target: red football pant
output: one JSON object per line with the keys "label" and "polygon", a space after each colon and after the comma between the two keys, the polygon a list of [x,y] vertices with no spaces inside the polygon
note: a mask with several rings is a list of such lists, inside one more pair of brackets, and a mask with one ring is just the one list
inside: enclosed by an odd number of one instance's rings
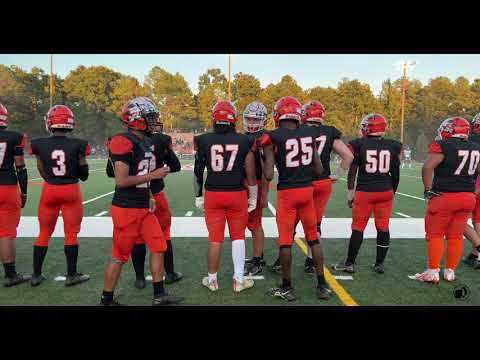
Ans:
{"label": "red football pant", "polygon": [[20,193],[19,189],[17,185],[2,185],[0,188],[0,238],[4,238],[15,239],[17,234],[17,228],[20,220],[21,210],[21,204]]}
{"label": "red football pant", "polygon": [[250,231],[253,231],[259,229],[262,225],[262,220],[263,210],[260,206],[260,203],[262,191],[262,181],[257,179],[258,193],[257,205],[256,209],[249,213],[248,214],[248,224],[247,226]]}
{"label": "red football pant", "polygon": [[428,262],[428,267],[432,269],[439,268],[441,259],[443,255],[444,238],[447,237],[447,250],[445,268],[455,269],[461,257],[463,246],[463,233],[470,214],[474,209],[476,204],[476,198],[473,193],[463,192],[455,193],[444,193],[440,196],[429,200],[425,219],[425,228],[427,244]]}
{"label": "red football pant", "polygon": [[206,224],[209,234],[209,241],[220,243],[224,241],[225,225],[227,222],[229,230],[229,234],[232,241],[237,240],[245,239],[245,231],[248,221],[248,203],[247,191],[218,192],[210,191],[205,191],[204,204],[204,211]]}
{"label": "red football pant", "polygon": [[46,182],[43,185],[38,211],[38,217],[40,228],[40,233],[34,244],[36,246],[47,247],[52,234],[54,231],[60,210],[62,213],[65,237],[64,245],[77,245],[77,236],[80,231],[83,214],[83,210],[82,197],[79,183],[62,185],[53,185]]}
{"label": "red football pant", "polygon": [[474,209],[472,213],[472,222],[473,224],[477,224],[480,223],[480,196],[476,196],[476,203]]}
{"label": "red football pant", "polygon": [[305,187],[301,188],[287,189],[277,191],[277,201],[276,220],[279,234],[278,243],[279,246],[291,246],[293,243],[293,236],[297,219],[301,221],[307,241],[313,241],[318,239],[316,226],[317,221],[313,199],[313,187]]}
{"label": "red football pant", "polygon": [[124,263],[128,262],[129,257],[133,248],[136,243],[147,245],[151,253],[160,253],[165,251],[167,247],[160,225],[156,216],[147,209],[129,208],[123,208],[112,205],[111,210],[113,225],[113,233],[112,258],[120,261]]}
{"label": "red football pant", "polygon": [[315,210],[317,221],[318,224],[322,221],[326,207],[332,191],[332,179],[326,179],[313,182],[313,195]]}
{"label": "red football pant", "polygon": [[172,217],[167,198],[163,191],[153,195],[154,196],[156,203],[155,215],[157,218],[162,230],[165,240],[170,240],[171,238],[170,232],[171,226]]}
{"label": "red football pant", "polygon": [[369,219],[373,211],[376,230],[380,232],[385,232],[389,231],[389,222],[391,214],[394,194],[392,190],[388,191],[380,192],[372,192],[356,191],[355,193],[352,211],[352,230],[363,232],[367,225]]}

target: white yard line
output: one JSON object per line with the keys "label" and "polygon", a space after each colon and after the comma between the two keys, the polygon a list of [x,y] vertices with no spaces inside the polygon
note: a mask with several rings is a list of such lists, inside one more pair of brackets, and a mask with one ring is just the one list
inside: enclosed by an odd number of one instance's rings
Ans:
{"label": "white yard line", "polygon": [[413,218],[411,216],[404,214],[400,212],[396,212],[397,215],[407,218]]}
{"label": "white yard line", "polygon": [[99,199],[105,197],[114,193],[116,191],[112,191],[107,193],[106,193],[98,196],[94,198],[84,201],[82,204],[85,204],[83,205],[90,203]]}
{"label": "white yard line", "polygon": [[268,207],[271,212],[275,217],[276,215],[276,210],[274,206],[269,202],[268,203]]}
{"label": "white yard line", "polygon": [[191,217],[193,215],[193,211],[189,211],[184,215],[187,217]]}
{"label": "white yard line", "polygon": [[108,213],[108,211],[103,211],[99,213],[93,216],[100,217]]}
{"label": "white yard line", "polygon": [[425,201],[424,198],[419,197],[403,193],[401,193],[397,191],[396,194],[411,198],[419,200]]}

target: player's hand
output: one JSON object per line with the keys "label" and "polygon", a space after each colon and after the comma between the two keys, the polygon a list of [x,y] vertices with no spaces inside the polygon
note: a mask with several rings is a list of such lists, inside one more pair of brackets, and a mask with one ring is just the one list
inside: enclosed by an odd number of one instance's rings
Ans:
{"label": "player's hand", "polygon": [[198,209],[203,210],[204,210],[204,200],[203,196],[199,197],[196,197],[195,200],[195,205]]}
{"label": "player's hand", "polygon": [[155,198],[150,198],[149,211],[152,213],[154,213],[156,209],[156,202]]}
{"label": "player's hand", "polygon": [[27,194],[21,194],[21,208],[24,208],[26,204],[27,200]]}
{"label": "player's hand", "polygon": [[167,166],[165,166],[161,168],[155,170],[150,173],[150,176],[152,180],[156,180],[161,179],[165,177],[169,174],[170,170],[171,169]]}
{"label": "player's hand", "polygon": [[348,190],[347,191],[347,203],[349,208],[352,208],[353,206],[355,191],[356,190],[350,189]]}
{"label": "player's hand", "polygon": [[354,200],[353,199],[351,200],[347,200],[347,203],[349,208],[353,208],[353,204]]}

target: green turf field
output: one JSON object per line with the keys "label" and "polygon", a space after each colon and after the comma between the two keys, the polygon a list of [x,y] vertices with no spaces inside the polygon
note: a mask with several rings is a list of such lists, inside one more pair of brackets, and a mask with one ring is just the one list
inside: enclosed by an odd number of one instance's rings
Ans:
{"label": "green turf field", "polygon": [[[453,284],[442,282],[437,286],[420,283],[410,280],[407,276],[424,270],[425,263],[425,241],[420,239],[392,239],[384,276],[375,273],[369,268],[375,257],[375,239],[366,239],[360,252],[357,268],[352,280],[336,280],[340,287],[359,305],[480,305],[480,284],[477,280],[480,273],[460,265],[457,271],[457,281]],[[281,300],[267,297],[265,293],[270,287],[279,285],[280,276],[263,270],[264,279],[257,281],[253,289],[235,295],[231,289],[232,262],[230,241],[225,241],[219,276],[220,292],[212,293],[200,285],[201,279],[206,273],[207,238],[192,237],[173,238],[176,270],[184,272],[185,277],[181,282],[167,287],[172,292],[186,297],[185,305],[345,305],[336,293],[329,301],[316,300],[314,293],[315,279],[303,273],[304,254],[299,246],[293,246],[293,283],[298,298],[296,302],[287,304]],[[91,281],[72,288],[65,288],[62,282],[54,281],[55,276],[64,274],[66,268],[62,238],[52,238],[44,266],[44,274],[49,279],[36,289],[26,283],[10,289],[0,288],[0,305],[95,305],[99,300],[103,283],[103,269],[110,253],[111,238],[80,238],[79,271],[90,274]],[[113,181],[107,178],[104,171],[106,161],[90,159],[91,174],[87,182],[81,184],[84,201],[96,199],[85,204],[84,211],[86,217],[107,216],[112,195],[101,196],[113,191]],[[420,177],[420,164],[411,169],[404,169],[395,202],[392,216],[398,218],[412,217],[423,218],[425,204],[422,198],[423,188]],[[203,213],[194,207],[191,170],[168,176],[166,183],[166,189],[173,217],[201,217]],[[131,305],[150,305],[152,289],[137,290],[133,287],[134,273],[129,263],[124,269],[116,294],[121,302]],[[346,181],[339,181],[335,186],[326,213],[324,223],[328,223],[328,218],[349,218],[352,212],[346,205]],[[31,158],[27,160],[30,182],[28,203],[23,211],[22,216],[36,216],[42,181]],[[17,266],[19,271],[31,272],[33,238],[18,238],[17,243]],[[324,239],[325,264],[343,260],[346,248],[346,239]],[[276,258],[277,250],[274,237],[266,240],[265,258],[269,264]],[[469,297],[461,302],[453,296],[453,289],[460,284],[467,285],[471,292]],[[275,207],[275,189],[270,192],[270,201]],[[247,239],[247,255],[251,250],[251,240]],[[266,208],[263,215],[271,217],[272,213]],[[469,244],[465,242],[465,255],[469,250]],[[182,161],[183,165],[191,164],[191,161]]]}

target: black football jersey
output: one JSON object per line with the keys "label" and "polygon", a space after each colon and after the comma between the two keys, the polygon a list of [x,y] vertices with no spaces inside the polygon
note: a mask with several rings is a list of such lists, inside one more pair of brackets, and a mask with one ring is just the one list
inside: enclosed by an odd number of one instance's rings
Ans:
{"label": "black football jersey", "polygon": [[457,138],[451,138],[444,140],[436,140],[429,145],[429,153],[440,153],[444,155],[444,159],[435,169],[432,190],[440,192],[474,192],[475,188],[475,181],[477,176],[476,171],[478,165],[480,161],[480,145],[471,141],[468,141]]}
{"label": "black football jersey", "polygon": [[[115,162],[119,161],[129,165],[129,176],[136,176],[145,175],[154,170],[152,159],[151,146],[151,140],[147,137],[143,140],[131,133],[122,133],[111,137],[108,142],[109,158],[110,167],[114,167]],[[124,208],[149,208],[150,190],[150,183],[146,183],[135,186],[122,188],[115,187],[115,192],[112,201],[112,205]]]}
{"label": "black football jersey", "polygon": [[[263,171],[263,165],[264,157],[262,148],[259,146],[255,149],[254,155],[255,161],[256,177],[257,181],[262,179]],[[244,134],[247,135],[251,141],[253,144],[253,142],[257,143],[258,140],[266,133],[264,129],[254,133],[248,133]]]}
{"label": "black football jersey", "polygon": [[358,173],[356,190],[368,192],[380,192],[394,189],[393,188],[391,173],[394,168],[398,170],[400,163],[400,156],[402,144],[396,140],[379,137],[368,137],[353,140],[348,144],[354,155],[353,163],[358,165]]}
{"label": "black football jersey", "polygon": [[250,150],[255,150],[255,143],[245,135],[236,132],[220,133],[211,132],[194,137],[194,143],[196,152],[196,161],[206,165],[207,171],[207,178],[205,182],[205,189],[209,191],[240,191],[245,190],[245,158]]}
{"label": "black football jersey", "polygon": [[324,171],[323,171],[322,175],[318,176],[314,174],[314,180],[321,180],[329,178],[331,174],[330,165],[331,157],[331,153],[333,149],[333,144],[335,140],[340,139],[342,134],[339,130],[332,126],[322,125],[318,126],[309,126],[315,132],[315,136],[317,151],[320,157]]}
{"label": "black football jersey", "polygon": [[[155,169],[161,168],[165,165],[169,166],[170,170],[170,173],[179,172],[181,167],[179,160],[175,154],[172,149],[172,141],[171,137],[165,134],[161,133],[154,133],[150,138],[151,142],[152,162],[152,168]],[[163,178],[158,180],[154,180],[150,182],[150,187],[153,194],[160,193],[164,188],[165,186]]]}
{"label": "black football jersey", "polygon": [[475,143],[480,144],[480,135],[474,134],[472,134],[470,135],[468,140]]}
{"label": "black football jersey", "polygon": [[312,186],[312,182],[314,173],[313,164],[313,156],[315,149],[315,134],[309,126],[301,126],[294,130],[285,128],[279,128],[269,133],[269,140],[274,146],[276,166],[279,174],[277,188],[279,190],[293,188],[298,188]]}
{"label": "black football jersey", "polygon": [[31,140],[31,154],[38,156],[42,162],[46,176],[45,181],[50,184],[57,185],[72,184],[79,182],[79,160],[81,156],[86,156],[90,154],[90,148],[87,141],[75,138],[63,136],[53,136]]}
{"label": "black football jersey", "polygon": [[17,178],[14,160],[15,156],[22,156],[26,140],[23,134],[12,131],[4,130],[0,130],[0,185],[13,185],[17,184]]}

